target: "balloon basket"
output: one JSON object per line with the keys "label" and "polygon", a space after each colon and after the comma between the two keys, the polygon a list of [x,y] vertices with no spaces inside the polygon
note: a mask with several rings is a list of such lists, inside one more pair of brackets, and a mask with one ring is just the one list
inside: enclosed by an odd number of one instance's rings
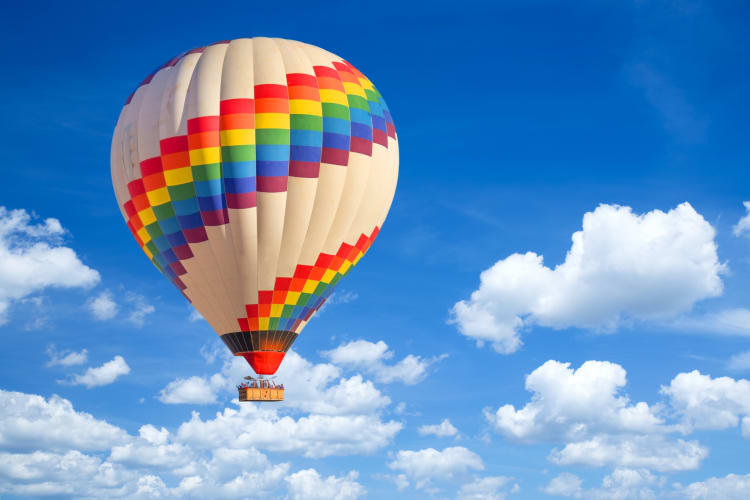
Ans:
{"label": "balloon basket", "polygon": [[252,382],[242,384],[237,387],[239,395],[238,400],[241,402],[249,402],[256,401],[265,402],[284,401],[284,389],[283,384],[278,386],[273,380],[264,379],[261,375],[259,378],[249,377],[245,377],[246,380],[250,380]]}

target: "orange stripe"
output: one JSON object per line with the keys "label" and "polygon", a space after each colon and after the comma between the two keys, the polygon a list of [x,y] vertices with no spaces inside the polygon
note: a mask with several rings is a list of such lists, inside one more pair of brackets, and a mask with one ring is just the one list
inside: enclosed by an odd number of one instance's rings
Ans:
{"label": "orange stripe", "polygon": [[180,168],[185,167],[190,165],[189,154],[187,151],[182,151],[180,152],[174,153],[162,156],[162,165],[164,170],[168,170]]}
{"label": "orange stripe", "polygon": [[316,101],[320,101],[320,97],[319,93],[318,88],[314,88],[305,86],[294,86],[289,88],[289,99],[304,99]]}
{"label": "orange stripe", "polygon": [[256,99],[256,114],[265,113],[289,113],[289,105],[287,99],[273,98]]}
{"label": "orange stripe", "polygon": [[329,77],[320,76],[318,79],[319,89],[330,89],[339,90],[343,92],[344,88],[341,80]]}
{"label": "orange stripe", "polygon": [[188,146],[190,150],[210,147],[215,147],[220,146],[220,135],[218,131],[208,131],[188,135]]}
{"label": "orange stripe", "polygon": [[245,129],[254,129],[254,114],[230,114],[228,115],[222,115],[220,119],[221,122],[220,126],[222,130]]}

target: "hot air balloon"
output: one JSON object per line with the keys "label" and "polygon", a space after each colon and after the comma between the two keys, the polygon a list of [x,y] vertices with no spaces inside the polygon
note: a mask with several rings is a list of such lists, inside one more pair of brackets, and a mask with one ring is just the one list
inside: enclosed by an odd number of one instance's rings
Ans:
{"label": "hot air balloon", "polygon": [[[116,197],[126,224],[144,253],[211,325],[234,355],[243,356],[259,376],[274,374],[294,341],[341,280],[370,248],[384,222],[394,196],[398,172],[398,143],[393,121],[384,100],[371,81],[347,61],[318,47],[285,39],[255,38],[224,41],[186,52],[166,62],[146,78],[127,99],[115,127],[111,150],[111,176]],[[282,395],[261,399],[284,399]]]}

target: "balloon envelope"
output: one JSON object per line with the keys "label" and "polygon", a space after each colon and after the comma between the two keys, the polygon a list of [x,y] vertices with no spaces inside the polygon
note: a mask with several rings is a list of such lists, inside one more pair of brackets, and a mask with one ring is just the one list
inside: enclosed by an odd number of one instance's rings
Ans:
{"label": "balloon envelope", "polygon": [[115,193],[126,224],[148,258],[182,293],[208,321],[235,355],[243,355],[258,374],[274,374],[290,345],[333,290],[337,283],[366,253],[383,224],[394,195],[398,171],[398,143],[393,121],[383,98],[368,79],[345,60],[319,48],[292,40],[256,38],[225,41],[187,52],[165,63],[140,84],[122,108],[114,133],[111,151],[111,174]]}

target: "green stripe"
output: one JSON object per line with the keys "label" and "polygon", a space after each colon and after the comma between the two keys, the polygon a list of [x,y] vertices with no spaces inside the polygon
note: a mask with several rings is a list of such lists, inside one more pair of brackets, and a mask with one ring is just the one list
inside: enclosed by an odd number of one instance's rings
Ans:
{"label": "green stripe", "polygon": [[279,318],[270,318],[269,321],[269,325],[268,329],[271,330],[276,330],[278,327],[279,322]]}
{"label": "green stripe", "polygon": [[[160,253],[153,241],[149,241],[149,242],[145,244],[145,245],[154,257]],[[161,268],[158,264],[158,263],[154,261],[154,263],[161,271]]]}
{"label": "green stripe", "polygon": [[234,146],[224,146],[221,148],[222,162],[232,162],[255,161],[256,157],[256,152],[255,145],[238,145]]}
{"label": "green stripe", "polygon": [[[155,222],[144,227],[153,240],[164,235],[159,225],[158,222]],[[158,249],[156,249],[156,253],[158,253]]]}
{"label": "green stripe", "polygon": [[258,129],[256,132],[256,141],[257,145],[290,145],[290,131],[286,129]]}
{"label": "green stripe", "polygon": [[192,172],[194,181],[206,181],[221,178],[221,163],[213,163],[204,165],[192,166]]}
{"label": "green stripe", "polygon": [[294,309],[295,306],[287,304],[288,305],[285,305],[282,311],[281,316],[283,318],[290,318]]}
{"label": "green stripe", "polygon": [[350,107],[358,108],[369,112],[369,106],[366,100],[360,96],[348,94],[347,96]]}
{"label": "green stripe", "polygon": [[175,213],[172,207],[171,203],[165,203],[165,204],[157,206],[152,207],[153,211],[155,215],[158,220],[165,220],[175,216]]}
{"label": "green stripe", "polygon": [[194,187],[192,183],[188,183],[174,186],[168,186],[168,191],[171,199],[178,201],[192,198],[196,198]]}
{"label": "green stripe", "polygon": [[333,103],[323,103],[322,105],[323,117],[337,118],[346,120],[350,119],[349,111],[348,107],[339,104]]}
{"label": "green stripe", "polygon": [[297,114],[290,115],[290,128],[293,130],[306,130],[321,131],[323,130],[322,119],[320,116]]}

